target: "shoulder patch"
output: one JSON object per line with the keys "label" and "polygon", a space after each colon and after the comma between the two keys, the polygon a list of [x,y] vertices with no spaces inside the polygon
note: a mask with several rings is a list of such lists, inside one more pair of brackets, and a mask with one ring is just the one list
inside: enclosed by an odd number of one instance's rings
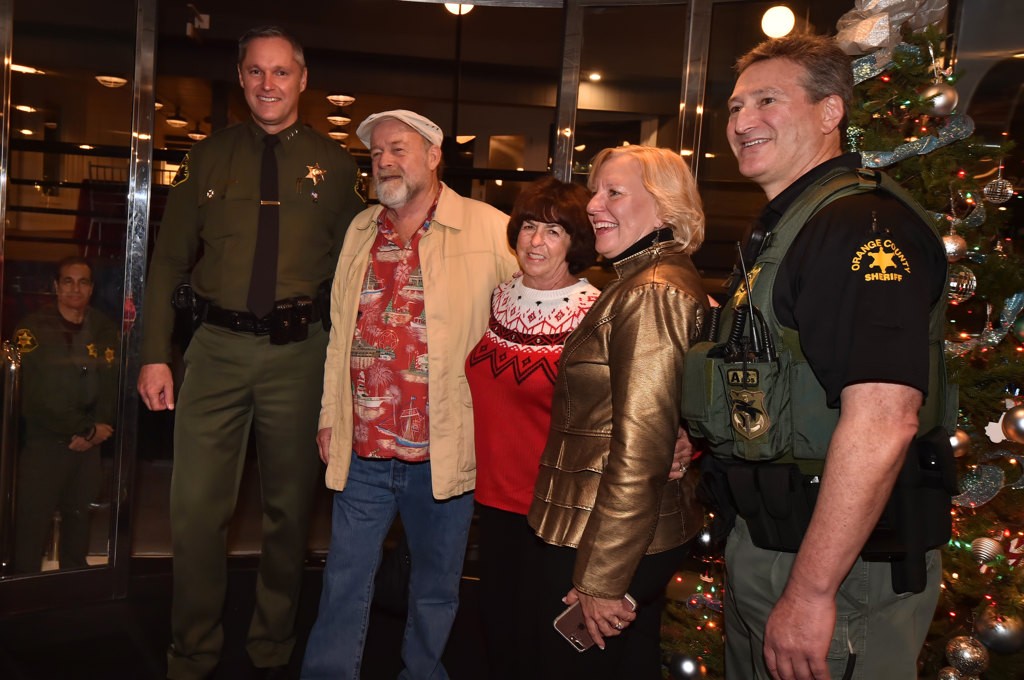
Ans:
{"label": "shoulder patch", "polygon": [[186,154],[178,168],[177,172],[171,182],[170,186],[173,188],[183,183],[189,179],[190,173],[189,166],[190,158],[188,154]]}
{"label": "shoulder patch", "polygon": [[32,332],[26,328],[21,328],[16,331],[14,336],[20,352],[23,353],[29,353],[35,350],[39,346],[36,338]]}
{"label": "shoulder patch", "polygon": [[911,274],[911,263],[897,244],[889,237],[880,236],[866,241],[856,249],[851,258],[850,271],[863,273],[864,282],[902,282],[905,276]]}

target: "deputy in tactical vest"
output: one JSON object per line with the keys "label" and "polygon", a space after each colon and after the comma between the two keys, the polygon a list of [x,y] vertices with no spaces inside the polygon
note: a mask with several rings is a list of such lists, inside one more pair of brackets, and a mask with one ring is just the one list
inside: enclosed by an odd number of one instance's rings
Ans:
{"label": "deputy in tactical vest", "polygon": [[955,401],[947,398],[941,347],[946,274],[944,250],[932,219],[884,173],[860,169],[860,156],[841,152],[842,131],[852,94],[851,62],[830,38],[798,35],[764,42],[738,61],[738,80],[729,102],[728,138],[742,174],[760,185],[769,201],[759,220],[765,235],[743,259],[742,283],[725,307],[714,338],[691,349],[687,358],[684,416],[714,455],[711,478],[719,480],[723,509],[737,515],[727,542],[726,673],[728,678],[916,678],[916,660],[937,603],[941,570],[937,548],[949,539],[949,497],[955,486],[948,429]]}

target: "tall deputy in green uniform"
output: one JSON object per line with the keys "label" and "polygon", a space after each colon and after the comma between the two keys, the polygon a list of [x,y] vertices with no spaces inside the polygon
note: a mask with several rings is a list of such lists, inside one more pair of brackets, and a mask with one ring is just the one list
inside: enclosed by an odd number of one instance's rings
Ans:
{"label": "tall deputy in green uniform", "polygon": [[56,305],[43,307],[20,321],[13,336],[22,356],[22,417],[25,428],[25,443],[19,454],[15,519],[15,570],[20,573],[38,572],[54,510],[60,513],[59,565],[62,569],[86,567],[90,526],[89,504],[97,498],[101,482],[100,445],[113,434],[118,378],[118,328],[112,320],[89,306],[93,290],[92,270],[83,258],[69,257],[59,262],[55,271]]}
{"label": "tall deputy in green uniform", "polygon": [[[226,578],[226,530],[235,507],[250,428],[255,428],[263,507],[263,541],[254,612],[248,634],[247,651],[255,667],[270,668],[287,665],[294,643],[294,628],[311,508],[320,469],[315,443],[327,334],[321,323],[326,313],[315,304],[318,290],[332,275],[346,227],[363,205],[355,189],[356,167],[350,156],[329,139],[298,121],[298,102],[308,80],[302,49],[294,38],[274,27],[252,30],[240,39],[238,73],[253,119],[220,131],[194,146],[182,165],[172,187],[149,273],[145,297],[140,396],[151,410],[176,409],[174,466],[171,487],[171,519],[174,561],[172,639],[168,654],[169,678],[206,677],[218,663],[224,636],[221,620]],[[185,355],[185,372],[176,403],[171,368],[172,297],[182,283],[191,283],[200,324]]]}

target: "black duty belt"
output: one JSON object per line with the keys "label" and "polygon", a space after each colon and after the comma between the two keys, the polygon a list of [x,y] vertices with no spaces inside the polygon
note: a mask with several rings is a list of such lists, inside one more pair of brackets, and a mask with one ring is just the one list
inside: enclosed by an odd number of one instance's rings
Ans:
{"label": "black duty belt", "polygon": [[[294,332],[301,326],[304,330],[306,324],[320,321],[321,317],[319,305],[313,304],[309,298],[291,298],[275,302],[275,310],[269,315],[259,319],[252,313],[225,309],[212,304],[207,304],[201,315],[202,322],[228,329],[233,331],[258,335],[276,335],[282,333],[290,339],[275,344],[284,344],[289,341],[305,340],[305,333],[300,337],[296,337]],[[298,317],[303,316],[301,323]]]}

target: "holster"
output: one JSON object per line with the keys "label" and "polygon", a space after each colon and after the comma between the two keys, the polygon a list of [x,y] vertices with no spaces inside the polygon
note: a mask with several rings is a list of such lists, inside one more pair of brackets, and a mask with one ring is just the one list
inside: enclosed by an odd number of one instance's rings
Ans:
{"label": "holster", "polygon": [[[891,563],[893,591],[920,593],[926,584],[925,552],[948,543],[951,535],[950,501],[957,490],[955,465],[948,436],[943,428],[937,426],[911,444],[891,495],[879,520],[861,551],[864,561],[882,561]],[[741,464],[725,465],[731,494],[738,513],[747,523],[752,542],[763,549],[795,553],[799,549],[812,515],[820,486],[818,476],[802,475],[795,464]]]}

